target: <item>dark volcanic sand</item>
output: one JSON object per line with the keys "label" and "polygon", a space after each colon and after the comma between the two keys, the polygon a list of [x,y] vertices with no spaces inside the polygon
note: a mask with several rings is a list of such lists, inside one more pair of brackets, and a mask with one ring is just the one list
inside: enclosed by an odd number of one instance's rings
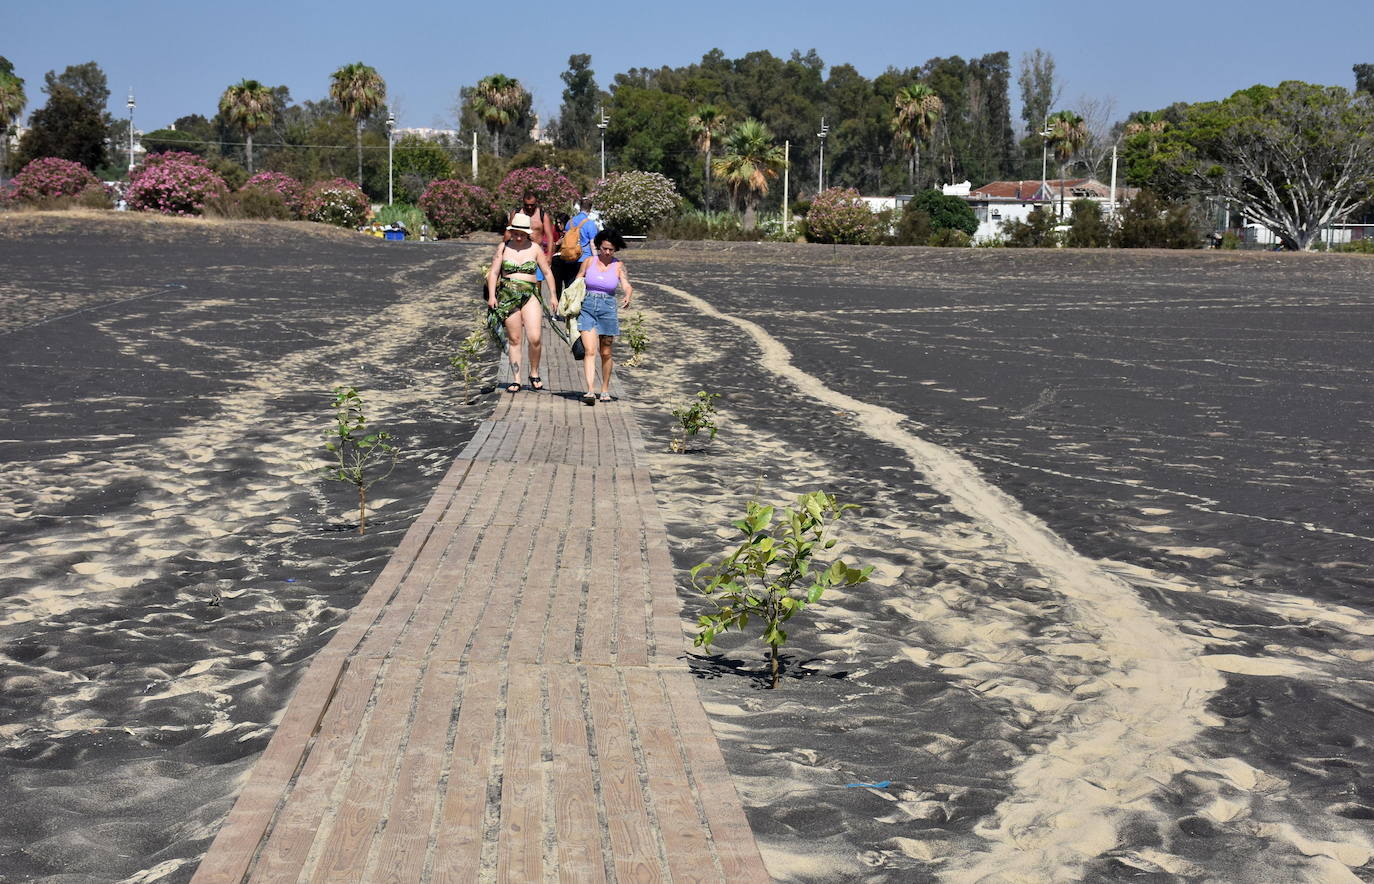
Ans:
{"label": "dark volcanic sand", "polygon": [[[1367,674],[1374,651],[1374,470],[1368,446],[1374,409],[1374,262],[1357,257],[1272,254],[919,250],[686,244],[635,251],[626,257],[654,323],[654,350],[631,384],[664,401],[641,409],[648,436],[669,437],[668,409],[702,387],[721,393],[722,434],[704,454],[661,456],[654,466],[680,569],[722,552],[748,495],[772,502],[821,486],[864,508],[840,528],[849,558],[879,566],[872,584],[834,595],[789,627],[794,676],[776,693],[760,690],[757,643],[722,642],[703,689],[774,875],[797,880],[1191,880],[1246,881],[1374,880],[1374,691]],[[1055,573],[1004,528],[1027,511],[1043,521],[1086,572]],[[937,444],[1006,492],[951,502],[932,479],[952,469],[918,444]],[[810,376],[799,386],[760,365],[760,344],[730,319],[753,320]],[[888,780],[882,790],[848,786]]]}
{"label": "dark volcanic sand", "polygon": [[[6,216],[0,239],[0,400],[6,402],[0,426],[0,711],[0,881],[187,880],[230,805],[304,666],[380,569],[491,402],[453,379],[446,359],[472,325],[469,273],[454,279],[479,252],[474,245],[387,243],[314,225],[212,224],[124,216],[95,219],[60,215]],[[332,422],[331,387],[338,382],[358,387],[374,425],[396,435],[405,449],[394,474],[373,487],[369,532],[358,537],[353,488],[318,478],[324,432]]]}
{"label": "dark volcanic sand", "polygon": [[[1372,759],[1369,476],[1372,262],[1318,256],[857,249],[713,244],[634,250],[626,255],[653,338],[647,360],[627,373],[626,400],[641,416],[678,565],[684,569],[725,549],[748,496],[774,501],[820,486],[864,507],[840,525],[838,554],[875,567],[873,583],[829,596],[789,626],[788,677],[781,691],[764,691],[758,646],[733,636],[696,661],[702,692],[773,875],[790,880],[1371,881]],[[382,243],[305,226],[177,224],[134,218],[49,219],[0,237],[3,427],[0,437],[0,795],[0,880],[186,880],[311,653],[366,587],[490,402],[452,381],[444,359],[470,326],[470,283],[453,276],[486,248]],[[358,385],[378,423],[407,443],[401,468],[378,487],[374,531],[353,535],[350,489],[310,477],[334,382]],[[703,386],[721,393],[721,437],[705,450],[669,455],[670,410]],[[774,374],[787,350],[810,378]],[[960,472],[972,463],[1009,498]],[[756,338],[730,320],[743,317],[765,328]]]}

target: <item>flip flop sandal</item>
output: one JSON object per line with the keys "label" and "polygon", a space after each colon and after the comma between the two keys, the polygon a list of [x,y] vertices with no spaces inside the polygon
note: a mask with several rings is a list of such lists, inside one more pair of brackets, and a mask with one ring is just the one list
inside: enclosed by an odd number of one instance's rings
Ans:
{"label": "flip flop sandal", "polygon": [[607,392],[602,392],[599,397],[599,401],[603,403],[609,403],[613,401],[611,395]]}
{"label": "flip flop sandal", "polygon": [[513,393],[521,392],[522,386],[518,381],[510,381],[506,387],[506,392]]}
{"label": "flip flop sandal", "polygon": [[582,396],[582,403],[587,406],[595,406],[597,399],[594,393],[587,393]]}
{"label": "flip flop sandal", "polygon": [[542,391],[545,387],[540,376],[530,375],[530,386],[532,391]]}

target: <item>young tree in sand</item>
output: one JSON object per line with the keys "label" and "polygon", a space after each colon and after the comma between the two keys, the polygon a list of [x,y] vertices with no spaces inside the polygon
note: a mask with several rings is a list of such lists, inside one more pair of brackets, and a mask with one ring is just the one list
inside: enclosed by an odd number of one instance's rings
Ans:
{"label": "young tree in sand", "polygon": [[253,134],[259,128],[272,122],[275,112],[273,94],[268,88],[256,80],[244,79],[226,89],[219,102],[219,109],[228,122],[243,129],[246,141],[246,168],[250,174],[254,172],[253,149]]}
{"label": "young tree in sand", "polygon": [[363,179],[362,142],[362,133],[364,121],[369,115],[383,106],[386,98],[386,85],[379,73],[373,68],[360,62],[356,62],[342,66],[331,75],[330,95],[353,121],[355,126],[357,161],[357,182],[361,188]]}

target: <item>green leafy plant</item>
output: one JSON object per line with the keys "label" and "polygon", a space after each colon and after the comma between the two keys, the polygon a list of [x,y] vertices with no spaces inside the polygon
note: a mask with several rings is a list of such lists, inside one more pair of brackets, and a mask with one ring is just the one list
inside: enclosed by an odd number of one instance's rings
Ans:
{"label": "green leafy plant", "polygon": [[[365,534],[367,490],[394,470],[399,448],[392,443],[393,437],[385,432],[367,432],[362,400],[354,387],[341,385],[334,388],[333,405],[336,411],[336,423],[326,434],[326,449],[336,458],[337,464],[324,469],[326,477],[351,484],[357,488],[359,505],[358,534]],[[381,474],[375,474],[384,464],[386,468]]]}
{"label": "green leafy plant", "polygon": [[627,361],[627,367],[636,365],[649,346],[649,339],[644,326],[644,318],[642,312],[637,312],[627,321],[624,336],[633,356]]}
{"label": "green leafy plant", "polygon": [[751,619],[762,623],[762,641],[770,648],[771,689],[777,687],[780,675],[779,648],[785,644],[788,635],[781,626],[808,605],[816,603],[830,586],[851,586],[866,582],[873,567],[853,568],[840,559],[820,569],[812,562],[815,552],[832,548],[837,541],[825,537],[827,527],[855,505],[838,503],[833,495],[820,491],[799,495],[794,508],[784,508],[775,528],[775,507],[748,502],[745,517],[732,523],[744,536],[743,542],[723,560],[700,563],[691,569],[692,583],[715,604],[715,611],[697,618],[701,629],[693,645],[709,649],[719,635],[731,629],[745,630]]}
{"label": "green leafy plant", "polygon": [[465,385],[470,385],[476,376],[478,370],[475,363],[484,355],[492,342],[487,327],[483,324],[473,330],[462,342],[454,354],[449,357],[449,363],[461,376]]}
{"label": "green leafy plant", "polygon": [[678,421],[680,433],[674,437],[670,447],[673,452],[684,452],[688,441],[695,438],[704,430],[709,431],[709,439],[713,441],[719,430],[714,422],[715,410],[713,402],[721,395],[700,390],[694,401],[673,410],[672,415]]}

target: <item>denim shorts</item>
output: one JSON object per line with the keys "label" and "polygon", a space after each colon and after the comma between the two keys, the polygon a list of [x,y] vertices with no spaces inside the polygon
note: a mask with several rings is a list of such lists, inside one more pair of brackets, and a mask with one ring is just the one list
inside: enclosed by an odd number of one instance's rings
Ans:
{"label": "denim shorts", "polygon": [[618,310],[618,303],[614,294],[607,295],[589,292],[584,299],[578,321],[579,331],[596,331],[599,335],[610,336],[619,335]]}

